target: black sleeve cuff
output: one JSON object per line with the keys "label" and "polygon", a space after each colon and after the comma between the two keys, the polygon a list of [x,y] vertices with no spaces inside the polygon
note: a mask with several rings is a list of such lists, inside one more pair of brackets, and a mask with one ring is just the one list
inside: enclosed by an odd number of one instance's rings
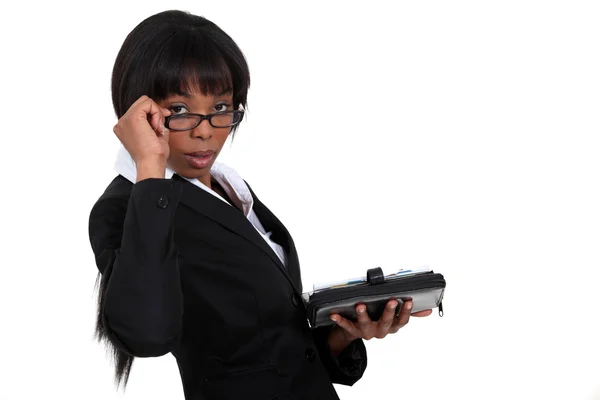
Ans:
{"label": "black sleeve cuff", "polygon": [[352,342],[336,357],[332,356],[328,343],[328,338],[331,327],[325,327],[313,329],[313,336],[321,359],[333,383],[351,386],[355,383],[362,377],[367,366],[367,359],[366,348],[362,339],[358,339]]}

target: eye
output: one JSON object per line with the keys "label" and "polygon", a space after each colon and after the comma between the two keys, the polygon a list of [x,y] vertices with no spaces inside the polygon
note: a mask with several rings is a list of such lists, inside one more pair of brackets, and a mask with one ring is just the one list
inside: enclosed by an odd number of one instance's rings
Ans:
{"label": "eye", "polygon": [[220,103],[216,105],[215,106],[215,112],[223,112],[229,110],[227,109],[231,107],[231,105],[227,103]]}
{"label": "eye", "polygon": [[[181,114],[189,112],[185,106],[181,105],[174,105],[170,107],[171,111],[173,111],[174,114]],[[179,111],[181,110],[186,110],[184,111]]]}

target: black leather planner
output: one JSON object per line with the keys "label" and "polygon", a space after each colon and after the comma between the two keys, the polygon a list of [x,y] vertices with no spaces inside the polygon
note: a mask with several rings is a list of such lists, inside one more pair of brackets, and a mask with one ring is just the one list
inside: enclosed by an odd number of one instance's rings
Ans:
{"label": "black leather planner", "polygon": [[331,288],[303,294],[303,298],[307,309],[308,317],[311,328],[333,325],[330,315],[336,313],[352,321],[357,321],[356,306],[361,303],[366,305],[368,314],[373,321],[379,320],[388,301],[395,298],[399,303],[396,312],[398,314],[404,301],[412,300],[413,306],[412,313],[430,309],[438,308],[439,316],[443,315],[442,301],[446,285],[443,275],[432,271],[387,279],[380,268],[375,268],[367,271],[367,280],[363,283],[346,287]]}

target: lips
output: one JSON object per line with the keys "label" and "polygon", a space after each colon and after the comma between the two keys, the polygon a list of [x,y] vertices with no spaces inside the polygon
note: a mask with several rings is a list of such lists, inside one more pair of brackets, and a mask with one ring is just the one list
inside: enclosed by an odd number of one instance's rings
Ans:
{"label": "lips", "polygon": [[201,150],[191,153],[186,153],[185,157],[190,167],[197,169],[203,169],[209,167],[215,159],[216,155],[215,151],[211,150]]}
{"label": "lips", "polygon": [[198,151],[191,153],[186,153],[185,155],[202,158],[203,157],[211,156],[215,153],[214,152],[213,150],[200,150],[202,151]]}

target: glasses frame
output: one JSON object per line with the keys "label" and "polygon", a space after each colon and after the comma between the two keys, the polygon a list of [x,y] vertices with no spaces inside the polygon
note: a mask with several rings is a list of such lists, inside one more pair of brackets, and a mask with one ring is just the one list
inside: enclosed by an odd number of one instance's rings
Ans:
{"label": "glasses frame", "polygon": [[[185,131],[194,129],[201,124],[204,120],[208,120],[209,124],[214,128],[225,128],[234,126],[238,124],[242,121],[244,114],[244,110],[230,110],[209,114],[207,115],[195,113],[187,113],[177,114],[165,117],[165,128],[174,131]],[[181,118],[181,116],[194,116],[200,118],[198,122],[193,126],[189,128],[183,129],[176,129],[169,126],[171,120],[174,119]],[[212,122],[212,118],[216,116],[224,115],[225,114],[233,114],[235,120],[235,115],[239,115],[239,120],[229,125],[225,126],[215,126]]]}

